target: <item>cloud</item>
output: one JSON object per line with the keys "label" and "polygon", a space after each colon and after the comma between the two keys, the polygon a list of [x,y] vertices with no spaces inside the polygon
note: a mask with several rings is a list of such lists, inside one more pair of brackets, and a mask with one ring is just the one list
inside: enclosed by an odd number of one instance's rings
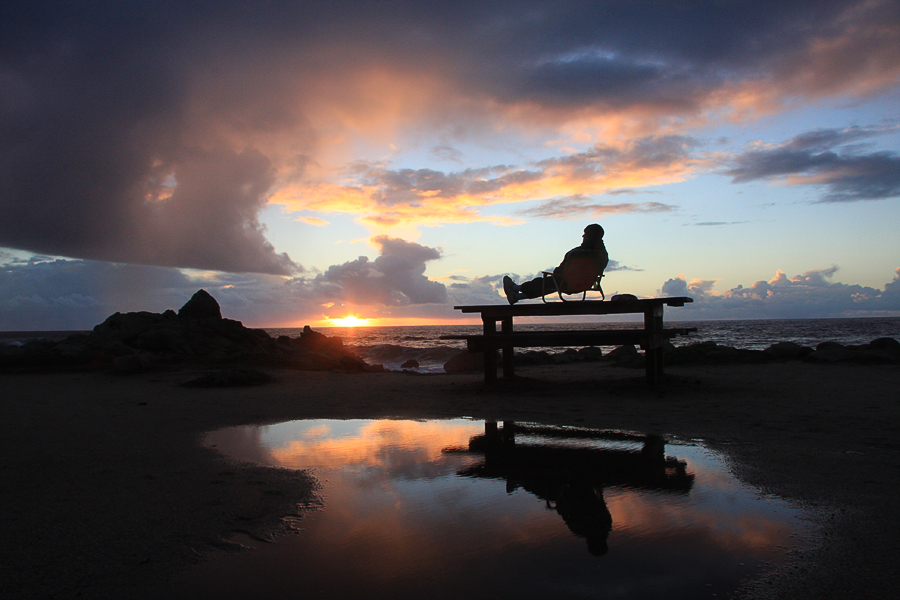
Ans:
{"label": "cloud", "polygon": [[[26,262],[6,255],[0,265],[0,330],[89,329],[115,312],[178,310],[197,289],[204,288],[218,300],[225,317],[244,321],[251,326],[288,324],[346,316],[349,311],[364,311],[368,317],[411,316],[418,312],[425,314],[451,313],[445,285],[424,276],[427,262],[440,259],[440,250],[399,239],[379,235],[371,240],[380,253],[373,261],[363,255],[356,260],[329,267],[324,273],[309,273],[290,279],[273,275],[193,271],[185,273],[178,269],[118,264],[95,261],[34,258]],[[423,311],[416,305],[441,305],[440,310]],[[399,308],[406,309],[402,316],[395,311]]]}
{"label": "cloud", "polygon": [[380,256],[372,261],[363,255],[354,261],[330,267],[310,284],[322,290],[340,290],[339,297],[342,302],[358,306],[377,305],[401,306],[412,304],[442,303],[447,300],[445,286],[424,276],[427,261],[439,259],[441,255],[438,250],[400,239],[383,236],[377,236],[371,240],[380,247]]}
{"label": "cloud", "polygon": [[[627,3],[463,2],[376,3],[303,1],[260,6],[229,0],[212,5],[188,0],[177,3],[15,3],[0,13],[4,34],[0,55],[0,245],[55,255],[119,262],[278,274],[295,274],[300,266],[271,246],[257,216],[268,201],[280,201],[297,210],[356,213],[377,230],[402,222],[432,223],[503,220],[481,213],[483,205],[595,195],[675,180],[691,174],[696,166],[671,154],[631,156],[639,162],[626,162],[632,139],[674,140],[692,127],[752,117],[822,98],[859,98],[895,87],[900,76],[900,9],[891,0],[852,0],[722,3],[632,2]],[[434,151],[442,160],[462,161],[456,142],[488,145],[500,131],[525,137],[541,131],[572,140],[592,139],[595,151],[535,165],[499,167],[478,164],[457,173],[377,168],[344,180],[361,146],[429,136],[442,140]],[[735,177],[799,176],[822,179],[831,202],[896,196],[897,156],[887,154],[829,156],[797,150],[795,172],[777,173],[759,155],[735,166]]]}
{"label": "cloud", "polygon": [[744,224],[748,221],[733,221],[729,222],[721,221],[708,221],[706,222],[698,222],[690,224],[691,226],[704,227],[714,227],[735,225]]}
{"label": "cloud", "polygon": [[[372,241],[381,252],[373,261],[364,256],[317,274],[308,273],[292,279],[272,275],[185,271],[169,268],[35,257],[27,261],[4,256],[0,262],[0,331],[90,329],[114,312],[178,310],[197,289],[206,289],[218,300],[224,316],[254,327],[298,326],[354,314],[369,318],[389,317],[457,320],[461,315],[452,306],[502,303],[502,274],[463,277],[458,275],[445,285],[424,276],[425,264],[442,256],[439,250],[398,239],[385,237]],[[717,293],[715,280],[688,280],[683,274],[665,281],[659,294],[669,296],[691,296],[694,301],[679,318],[684,320],[877,316],[900,316],[900,267],[882,289],[832,281],[838,269],[834,266],[790,277],[780,270],[771,279]],[[627,270],[622,265],[611,265],[610,270]]]}
{"label": "cloud", "polygon": [[895,131],[895,129],[855,128],[845,130],[819,130],[799,135],[779,145],[750,150],[733,158],[732,167],[725,172],[735,184],[758,180],[769,180],[791,185],[812,185],[823,187],[826,191],[819,202],[846,202],[892,198],[900,196],[900,155],[885,151],[862,153],[856,142]]}
{"label": "cloud", "polygon": [[900,316],[900,268],[895,273],[894,280],[880,289],[831,281],[838,268],[815,269],[790,278],[779,269],[770,281],[757,281],[748,287],[741,285],[721,293],[714,291],[715,280],[687,280],[682,274],[663,283],[660,293],[665,296],[688,296],[694,298],[689,319],[829,318],[867,316]]}
{"label": "cloud", "polygon": [[581,196],[552,199],[527,209],[520,210],[519,214],[530,217],[571,219],[601,218],[610,215],[632,213],[667,212],[675,210],[673,206],[655,202],[631,203],[598,203]]}
{"label": "cloud", "polygon": [[161,312],[169,308],[178,309],[200,285],[175,269],[126,265],[94,261],[76,261],[35,257],[28,261],[12,261],[0,265],[0,330],[51,330],[90,329],[114,312],[146,310]]}
{"label": "cloud", "polygon": [[385,163],[356,163],[346,172],[341,185],[325,184],[318,187],[314,196],[285,191],[273,199],[291,209],[361,214],[360,220],[385,226],[401,223],[431,224],[484,221],[509,224],[512,219],[482,213],[493,205],[539,201],[538,206],[520,210],[522,216],[574,219],[632,212],[661,212],[674,209],[662,203],[648,202],[605,204],[596,202],[591,196],[606,194],[635,193],[629,186],[636,185],[646,186],[681,181],[706,165],[705,161],[690,156],[690,150],[697,145],[697,141],[681,136],[655,136],[642,138],[614,146],[598,145],[588,151],[540,161],[524,168],[502,165],[451,172],[443,172],[431,169],[392,169]]}

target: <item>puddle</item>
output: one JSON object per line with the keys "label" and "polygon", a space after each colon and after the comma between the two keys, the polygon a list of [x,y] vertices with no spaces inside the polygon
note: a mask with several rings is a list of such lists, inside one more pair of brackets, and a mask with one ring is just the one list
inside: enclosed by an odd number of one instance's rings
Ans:
{"label": "puddle", "polygon": [[808,532],[802,513],[735,480],[720,457],[699,445],[664,443],[661,439],[617,432],[460,420],[444,421],[296,421],[272,426],[226,429],[209,434],[205,442],[238,459],[311,470],[322,485],[323,508],[306,514],[297,524],[300,532],[271,544],[254,544],[255,550],[204,563],[180,583],[173,597],[279,598],[296,596],[390,598],[691,598],[725,597],[743,580],[786,560]]}

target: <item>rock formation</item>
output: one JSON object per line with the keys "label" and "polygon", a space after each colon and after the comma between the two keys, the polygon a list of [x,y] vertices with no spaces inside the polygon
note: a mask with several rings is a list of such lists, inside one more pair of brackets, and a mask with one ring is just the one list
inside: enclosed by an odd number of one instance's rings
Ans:
{"label": "rock formation", "polygon": [[189,365],[204,366],[252,366],[288,368],[306,370],[337,370],[357,372],[384,370],[369,365],[344,348],[340,338],[331,338],[314,331],[307,326],[298,338],[284,336],[274,339],[263,330],[246,328],[240,321],[223,318],[217,301],[204,290],[199,290],[179,311],[115,313],[96,326],[90,334],[77,334],[58,342],[34,341],[19,347],[4,346],[0,361],[1,367],[54,368],[109,368],[125,373],[168,367]]}

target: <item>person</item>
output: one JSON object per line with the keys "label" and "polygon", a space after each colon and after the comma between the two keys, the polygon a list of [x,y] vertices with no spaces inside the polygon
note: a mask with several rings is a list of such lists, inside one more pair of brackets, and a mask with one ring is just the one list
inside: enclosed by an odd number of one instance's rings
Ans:
{"label": "person", "polygon": [[[599,278],[608,264],[609,260],[607,251],[603,242],[604,230],[599,224],[592,224],[585,227],[581,245],[567,252],[561,264],[553,270],[553,274],[556,281],[560,283],[563,293],[570,293],[582,291],[567,289],[565,281],[566,268],[577,258],[589,257],[596,267]],[[508,276],[504,276],[503,281],[504,292],[511,305],[522,299],[538,298],[548,293],[557,291],[552,284],[545,286],[542,276],[518,285]]]}

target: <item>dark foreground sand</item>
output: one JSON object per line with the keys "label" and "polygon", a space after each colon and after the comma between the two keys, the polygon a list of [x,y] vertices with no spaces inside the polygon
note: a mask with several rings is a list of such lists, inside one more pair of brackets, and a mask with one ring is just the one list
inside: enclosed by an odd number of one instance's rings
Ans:
{"label": "dark foreground sand", "polygon": [[619,429],[699,439],[731,456],[743,480],[816,511],[821,524],[821,544],[794,555],[790,564],[742,588],[741,596],[768,598],[893,598],[900,587],[900,517],[900,411],[898,366],[788,363],[738,366],[671,367],[667,384],[650,388],[641,380],[641,372],[591,364],[522,368],[516,381],[485,387],[479,375],[353,374],[270,370],[275,380],[263,386],[208,389],[180,387],[198,372],[174,371],[125,376],[101,373],[0,374],[0,437],[3,453],[0,493],[3,507],[0,594],[5,598],[121,598],[155,596],[188,565],[232,550],[223,540],[240,530],[262,538],[278,534],[285,514],[297,514],[314,493],[316,482],[303,473],[232,463],[198,443],[203,432],[222,427],[306,418],[471,417]]}

